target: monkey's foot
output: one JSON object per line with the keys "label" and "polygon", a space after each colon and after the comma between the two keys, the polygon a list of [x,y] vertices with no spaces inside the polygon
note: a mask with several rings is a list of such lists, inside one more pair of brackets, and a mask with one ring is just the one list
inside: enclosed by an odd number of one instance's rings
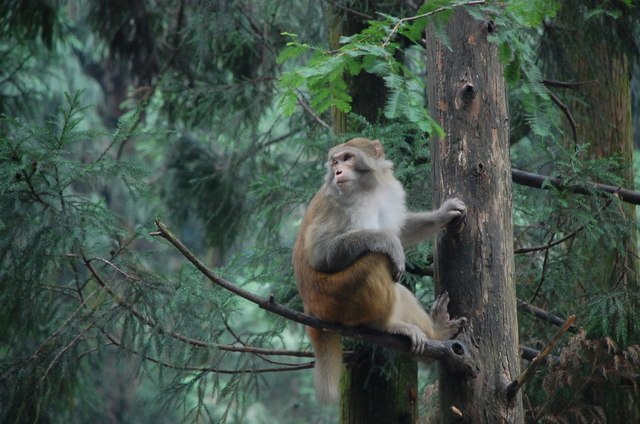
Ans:
{"label": "monkey's foot", "polygon": [[467,323],[467,317],[462,317],[452,320],[450,318],[448,311],[448,306],[450,299],[448,294],[446,291],[436,299],[431,309],[431,317],[434,323],[435,331],[440,335],[442,339],[449,339],[456,335],[461,328]]}
{"label": "monkey's foot", "polygon": [[387,329],[390,333],[404,335],[410,338],[411,342],[411,352],[414,354],[422,354],[426,343],[428,342],[428,339],[424,332],[417,326],[412,324],[401,322],[397,322],[395,323],[391,323]]}

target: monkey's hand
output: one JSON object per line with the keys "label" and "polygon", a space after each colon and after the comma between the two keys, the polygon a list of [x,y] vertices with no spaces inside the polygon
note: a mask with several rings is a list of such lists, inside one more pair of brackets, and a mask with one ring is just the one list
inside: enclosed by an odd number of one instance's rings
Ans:
{"label": "monkey's hand", "polygon": [[457,198],[453,198],[445,201],[439,209],[438,214],[443,217],[443,220],[448,223],[457,218],[463,217],[466,213],[467,209],[465,203],[461,200]]}
{"label": "monkey's hand", "polygon": [[451,338],[456,335],[461,328],[466,324],[467,318],[463,317],[451,320],[448,311],[448,306],[450,299],[448,293],[446,292],[437,298],[432,307],[430,314],[434,324],[435,330],[441,337],[441,338],[446,340]]}

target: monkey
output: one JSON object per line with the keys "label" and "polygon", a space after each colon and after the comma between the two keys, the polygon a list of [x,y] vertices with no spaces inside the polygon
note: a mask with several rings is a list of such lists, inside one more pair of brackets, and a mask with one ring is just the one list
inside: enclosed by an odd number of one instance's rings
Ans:
{"label": "monkey", "polygon": [[[312,199],[302,220],[292,257],[294,273],[305,312],[319,319],[348,326],[366,326],[410,337],[413,354],[421,354],[428,338],[443,340],[453,337],[464,324],[466,318],[451,320],[447,311],[449,296],[445,293],[436,299],[429,315],[410,290],[398,282],[405,271],[405,248],[412,246],[434,234],[454,219],[462,217],[467,211],[464,202],[456,198],[446,200],[436,211],[408,213],[405,201],[406,194],[402,185],[393,174],[393,163],[385,158],[381,141],[363,138],[355,138],[329,149],[325,182]],[[342,349],[339,336],[335,333],[306,327],[316,358],[314,376],[317,398],[322,402],[337,401],[342,367]]]}

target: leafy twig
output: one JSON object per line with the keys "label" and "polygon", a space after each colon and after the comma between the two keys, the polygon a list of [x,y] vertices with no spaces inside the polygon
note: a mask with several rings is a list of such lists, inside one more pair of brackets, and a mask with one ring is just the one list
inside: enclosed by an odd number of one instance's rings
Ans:
{"label": "leafy twig", "polygon": [[146,317],[140,312],[130,303],[125,300],[112,289],[104,280],[91,263],[91,261],[83,255],[83,261],[85,265],[98,284],[107,291],[120,307],[129,311],[131,314],[145,325],[156,330],[158,334],[163,334],[190,345],[196,347],[217,349],[232,352],[241,352],[259,355],[289,356],[298,357],[308,357],[312,354],[305,352],[300,352],[285,350],[281,350],[265,349],[247,346],[235,346],[211,343],[189,337],[164,328]]}
{"label": "leafy twig", "polygon": [[106,333],[103,334],[110,340],[112,344],[125,350],[130,353],[157,364],[163,367],[182,371],[199,372],[213,372],[223,374],[240,374],[255,373],[278,372],[306,369],[312,368],[314,363],[310,362],[301,364],[295,364],[282,367],[264,368],[258,368],[236,369],[230,370],[211,367],[199,367],[187,365],[179,365],[167,362],[136,350],[128,346],[124,345],[112,336]]}
{"label": "leafy twig", "polygon": [[[451,8],[450,6],[443,6],[436,9],[426,13],[405,18],[398,19],[398,21],[382,44],[383,47],[386,47],[389,43],[392,37],[397,33],[399,29],[402,24],[434,15],[442,12]],[[482,4],[486,2],[483,0],[474,0],[466,3],[462,3],[455,6],[470,6]]]}

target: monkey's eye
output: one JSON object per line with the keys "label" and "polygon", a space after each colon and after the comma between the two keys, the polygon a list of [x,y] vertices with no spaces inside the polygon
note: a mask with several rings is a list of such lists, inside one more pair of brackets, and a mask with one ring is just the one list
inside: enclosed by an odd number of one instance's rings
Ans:
{"label": "monkey's eye", "polygon": [[344,157],[343,155],[343,160],[346,162],[351,161],[353,159],[353,155],[349,153],[345,153]]}

